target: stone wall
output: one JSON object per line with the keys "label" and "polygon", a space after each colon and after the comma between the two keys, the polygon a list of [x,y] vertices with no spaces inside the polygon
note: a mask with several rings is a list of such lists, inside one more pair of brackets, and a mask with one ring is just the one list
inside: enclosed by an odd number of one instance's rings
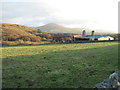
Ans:
{"label": "stone wall", "polygon": [[108,89],[106,88],[111,89],[115,88],[119,90],[120,90],[120,70],[119,70],[115,72],[110,75],[109,78],[100,83],[99,83],[94,86],[94,90],[103,90],[103,88],[104,88]]}

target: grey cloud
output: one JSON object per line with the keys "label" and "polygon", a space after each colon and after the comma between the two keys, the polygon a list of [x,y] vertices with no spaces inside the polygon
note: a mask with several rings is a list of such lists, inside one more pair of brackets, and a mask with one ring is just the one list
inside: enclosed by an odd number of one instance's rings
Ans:
{"label": "grey cloud", "polygon": [[49,16],[49,12],[43,7],[42,6],[41,4],[41,8],[39,5],[39,9],[36,5],[36,3],[23,3],[25,4],[21,3],[23,4],[15,3],[4,3],[3,6],[3,22],[6,22],[11,20],[11,19],[23,17],[21,18],[28,18],[29,16],[29,19],[33,19],[37,17],[44,17]]}

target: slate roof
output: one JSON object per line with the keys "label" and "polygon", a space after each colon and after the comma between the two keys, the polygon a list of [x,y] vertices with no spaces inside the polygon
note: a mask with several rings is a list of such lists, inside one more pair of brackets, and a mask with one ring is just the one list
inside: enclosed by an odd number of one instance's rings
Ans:
{"label": "slate roof", "polygon": [[82,37],[74,37],[77,38],[87,38],[85,39],[89,38],[87,39],[91,38],[95,38],[96,39],[104,37],[109,37],[107,36],[84,36]]}

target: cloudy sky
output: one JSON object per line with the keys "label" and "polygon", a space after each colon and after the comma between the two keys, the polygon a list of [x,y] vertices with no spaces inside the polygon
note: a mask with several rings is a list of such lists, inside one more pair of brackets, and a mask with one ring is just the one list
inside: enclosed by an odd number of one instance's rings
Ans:
{"label": "cloudy sky", "polygon": [[55,23],[66,26],[66,27],[81,28],[81,27],[84,28],[96,29],[117,32],[118,30],[118,1],[120,0],[2,0],[0,6],[2,3],[2,10],[0,10],[0,13],[2,13],[2,23],[8,23],[19,24],[29,26],[40,26],[49,23]]}

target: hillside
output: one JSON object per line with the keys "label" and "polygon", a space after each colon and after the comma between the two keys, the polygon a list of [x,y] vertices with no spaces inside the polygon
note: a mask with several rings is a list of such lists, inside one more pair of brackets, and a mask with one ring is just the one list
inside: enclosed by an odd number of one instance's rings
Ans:
{"label": "hillside", "polygon": [[[65,27],[61,25],[54,23],[48,23],[48,24],[41,26],[36,27],[32,27],[32,28],[44,31],[55,33],[74,33],[81,34],[83,30],[86,30],[87,34],[91,34],[92,29],[86,28],[73,28]],[[108,32],[104,30],[95,30],[95,34],[110,34],[113,32]]]}
{"label": "hillside", "polygon": [[[0,23],[0,25],[2,29],[2,34],[0,38],[0,44],[1,42],[3,46],[14,45],[25,45],[40,44],[54,43],[63,42],[68,42],[72,40],[74,34],[72,33],[52,33],[41,31],[42,30],[33,29],[29,27],[21,25],[15,24]],[[55,26],[56,25],[52,26],[55,27]]]}
{"label": "hillside", "polygon": [[[2,26],[2,37],[3,41],[12,41],[21,40],[21,39],[26,41],[29,40],[30,41],[34,41],[38,40],[38,42],[41,38],[35,35],[36,32],[37,34],[38,30],[34,29],[21,25],[16,24],[12,24],[0,23],[0,26]],[[41,32],[40,30],[39,32]]]}

